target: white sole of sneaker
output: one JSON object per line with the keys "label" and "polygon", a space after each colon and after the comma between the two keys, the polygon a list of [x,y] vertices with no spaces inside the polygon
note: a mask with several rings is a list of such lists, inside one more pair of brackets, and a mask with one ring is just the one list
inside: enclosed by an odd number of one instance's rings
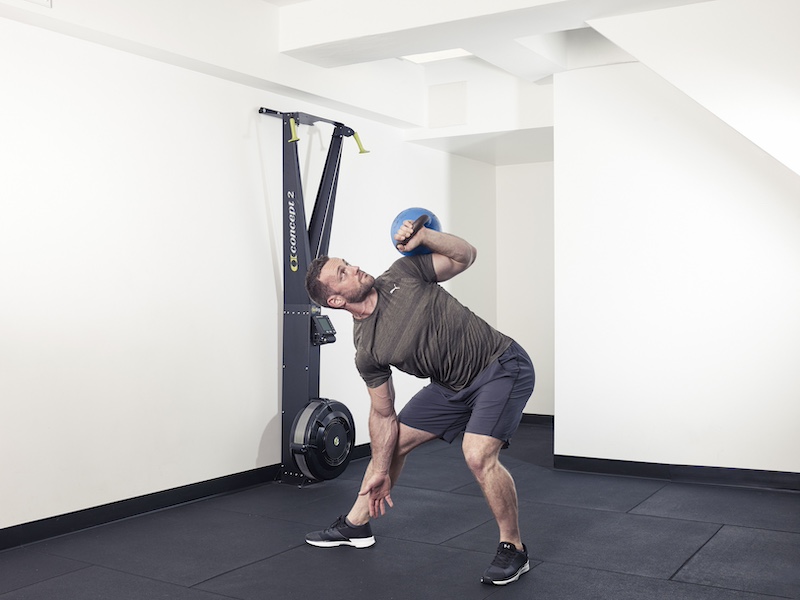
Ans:
{"label": "white sole of sneaker", "polygon": [[513,576],[508,579],[500,581],[495,581],[487,579],[483,577],[481,579],[481,583],[493,585],[505,585],[509,584],[518,580],[520,576],[530,570],[529,563],[530,562],[526,562]]}
{"label": "white sole of sneaker", "polygon": [[375,540],[374,536],[366,538],[361,538],[344,541],[312,541],[306,540],[307,543],[313,546],[325,548],[343,546],[348,546],[356,548],[366,548],[375,544]]}

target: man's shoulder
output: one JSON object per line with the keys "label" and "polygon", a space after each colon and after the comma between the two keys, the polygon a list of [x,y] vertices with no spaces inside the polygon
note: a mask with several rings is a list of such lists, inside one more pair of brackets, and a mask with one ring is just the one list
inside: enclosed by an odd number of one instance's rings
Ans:
{"label": "man's shoulder", "polygon": [[426,281],[435,282],[435,273],[431,254],[420,254],[422,255],[404,256],[398,259],[380,276],[375,280],[387,281],[393,279],[412,277]]}

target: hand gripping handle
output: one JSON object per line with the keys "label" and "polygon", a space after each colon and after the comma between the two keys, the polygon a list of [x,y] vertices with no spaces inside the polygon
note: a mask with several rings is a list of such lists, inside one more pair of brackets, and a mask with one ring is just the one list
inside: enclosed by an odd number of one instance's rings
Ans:
{"label": "hand gripping handle", "polygon": [[430,220],[430,216],[426,214],[423,214],[414,221],[412,225],[412,233],[403,240],[397,243],[396,246],[404,245],[408,243],[418,232],[421,228],[425,226]]}

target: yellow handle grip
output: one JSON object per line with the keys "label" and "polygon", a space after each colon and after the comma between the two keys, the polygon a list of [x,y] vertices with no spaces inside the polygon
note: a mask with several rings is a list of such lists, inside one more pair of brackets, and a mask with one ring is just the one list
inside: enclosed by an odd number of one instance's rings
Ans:
{"label": "yellow handle grip", "polygon": [[357,144],[359,149],[359,153],[362,154],[369,153],[370,151],[365,149],[363,146],[359,136],[357,132],[353,132],[353,138],[354,138]]}
{"label": "yellow handle grip", "polygon": [[297,134],[296,123],[294,117],[290,118],[290,128],[292,137],[287,141],[291,142],[295,142],[299,140],[299,138]]}

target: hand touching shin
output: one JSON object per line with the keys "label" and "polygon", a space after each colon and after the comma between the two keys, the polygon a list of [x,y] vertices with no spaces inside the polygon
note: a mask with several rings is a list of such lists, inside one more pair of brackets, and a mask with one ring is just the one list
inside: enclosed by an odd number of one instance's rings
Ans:
{"label": "hand touching shin", "polygon": [[393,503],[390,493],[392,485],[392,481],[388,474],[384,473],[376,473],[363,482],[359,495],[368,497],[369,505],[369,513],[371,518],[376,518],[385,514],[388,507],[393,508]]}

